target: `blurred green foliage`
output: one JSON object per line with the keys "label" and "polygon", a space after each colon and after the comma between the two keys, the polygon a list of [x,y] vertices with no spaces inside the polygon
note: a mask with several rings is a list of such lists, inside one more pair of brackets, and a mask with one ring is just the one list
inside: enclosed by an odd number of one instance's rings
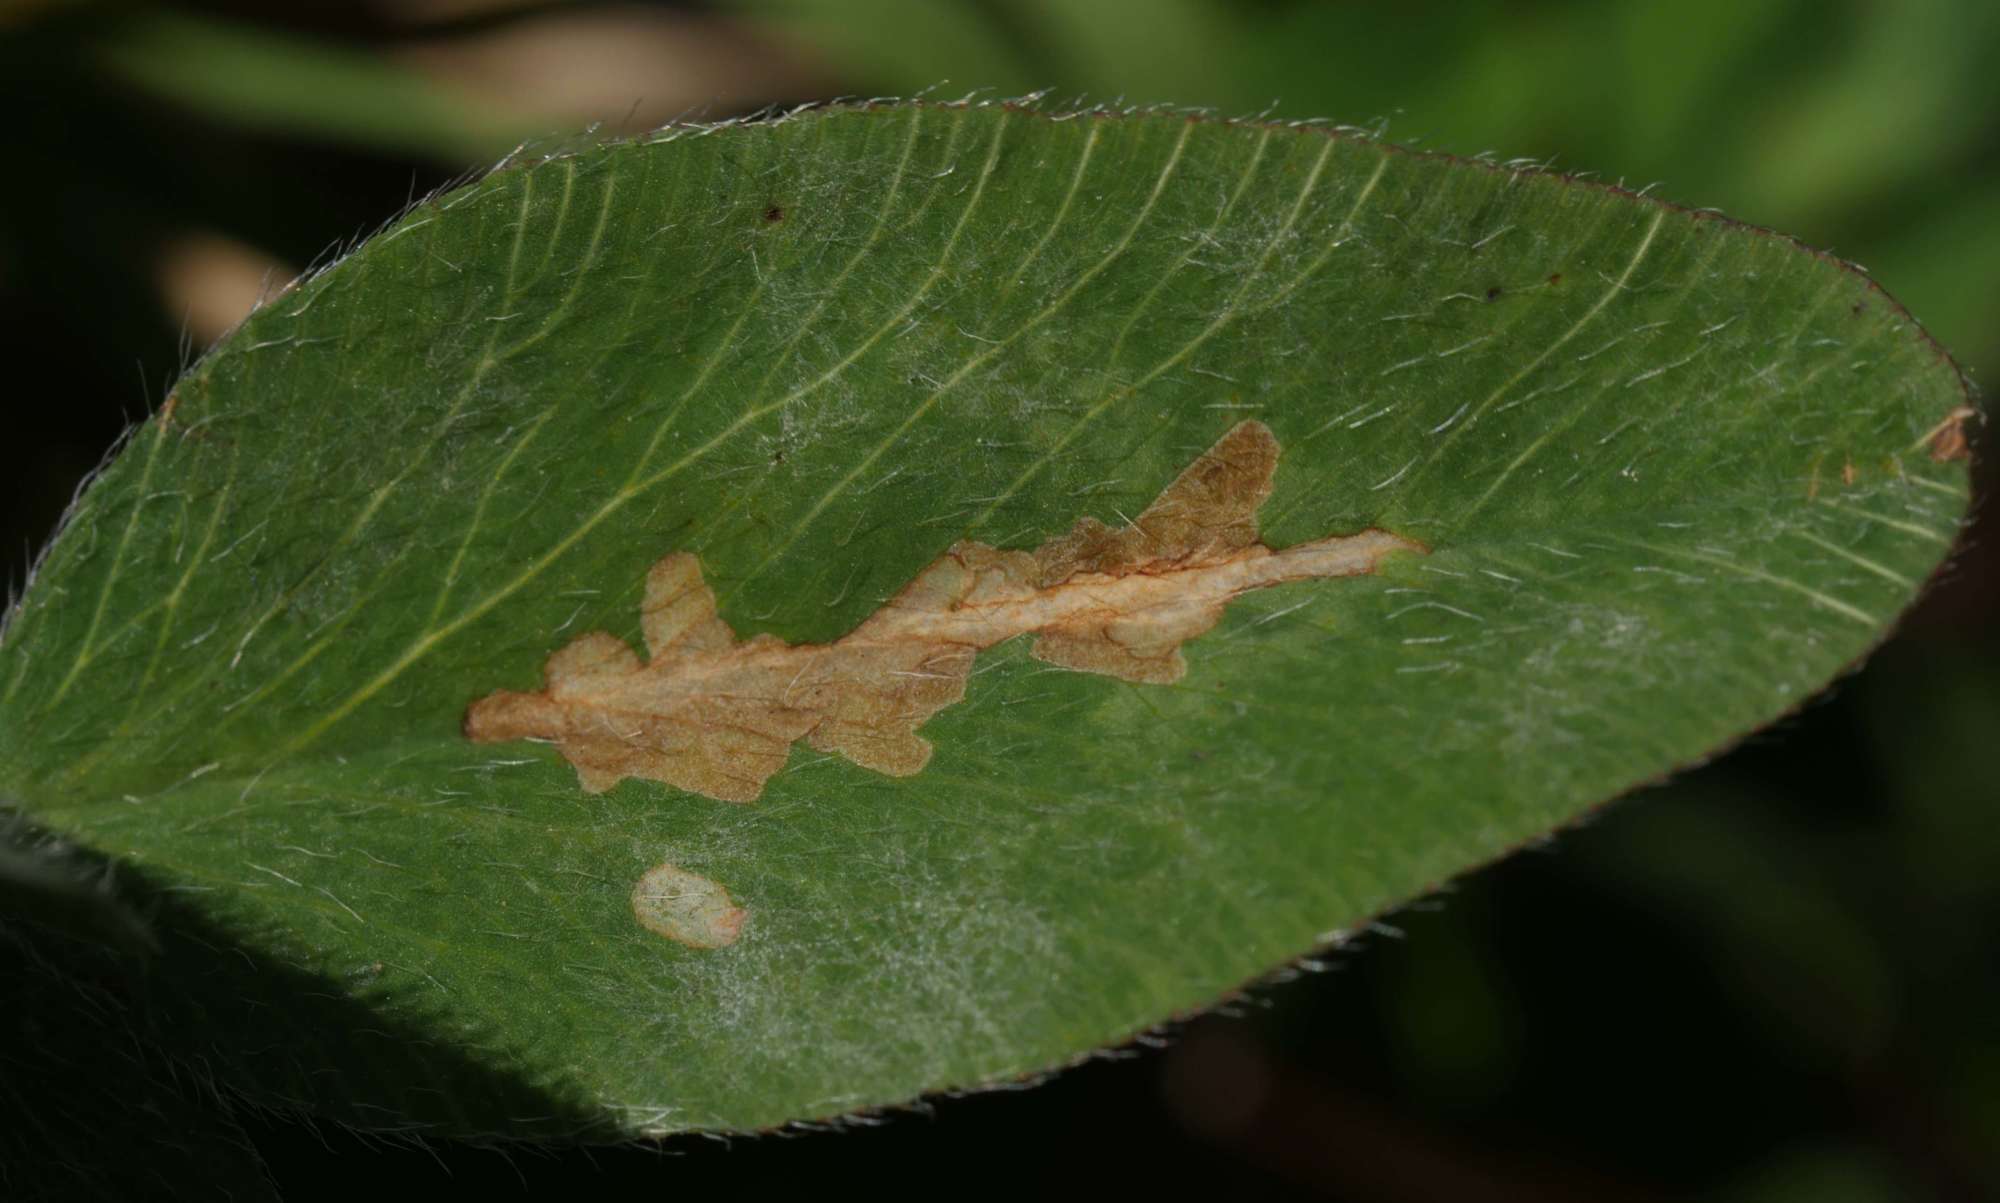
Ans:
{"label": "blurred green foliage", "polygon": [[[1778,229],[1867,265],[1981,379],[2000,363],[2000,7],[1989,0],[1344,0],[723,0],[709,5],[481,2],[120,5],[0,3],[0,92],[15,139],[13,182],[0,190],[0,309],[20,386],[3,477],[12,545],[39,546],[71,490],[134,409],[156,402],[185,354],[152,268],[161,241],[184,229],[215,230],[301,265],[520,137],[571,131],[523,91],[515,108],[466,98],[403,52],[555,31],[584,12],[754,39],[771,64],[706,116],[831,94],[1024,93],[1346,121],[1425,147],[1582,169]],[[1327,1194],[1339,1198],[1704,1198],[1740,1203],[2000,1197],[2000,827],[1987,752],[2000,721],[2000,645],[1987,618],[2000,594],[1991,549],[1971,545],[1889,647],[1826,701],[1714,763],[1442,894],[1306,979],[1260,993],[1248,1017],[1200,1020],[1168,1052],[1076,1071],[1030,1095],[943,1103],[938,1123],[683,1157],[499,1162],[441,1151],[461,1189],[592,1181],[750,1186],[804,1172],[878,1186],[881,1158],[935,1177],[978,1163],[1014,1187],[1066,1183],[1069,1156],[1114,1163],[1120,1184]],[[390,1171],[423,1182],[434,1155],[314,1139],[276,1122],[249,1127],[279,1181],[298,1198]]]}
{"label": "blurred green foliage", "polygon": [[171,99],[193,112],[252,129],[266,129],[298,137],[339,139],[380,151],[447,160],[493,157],[507,147],[508,125],[414,73],[391,64],[363,47],[339,46],[298,34],[274,33],[243,25],[193,18],[168,11],[122,14],[90,39],[91,56],[108,76]]}

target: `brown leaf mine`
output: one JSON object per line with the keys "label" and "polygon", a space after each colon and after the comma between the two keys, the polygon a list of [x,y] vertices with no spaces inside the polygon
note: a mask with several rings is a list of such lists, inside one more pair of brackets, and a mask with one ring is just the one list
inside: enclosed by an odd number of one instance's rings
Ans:
{"label": "brown leaf mine", "polygon": [[1265,424],[1245,420],[1194,461],[1129,525],[1113,529],[1089,516],[1032,552],[1001,550],[970,540],[952,546],[853,631],[831,644],[790,645],[767,633],[741,641],[721,618],[693,554],[671,553],[651,567],[640,607],[648,660],[604,631],[585,634],[549,656],[541,692],[495,691],[469,707],[463,729],[475,742],[550,739],[576,768],[583,789],[599,793],[628,776],[658,781],[717,799],[747,803],[784,765],[796,739],[880,773],[906,777],[924,768],[932,749],[915,731],[936,712],[962,699],[976,653],[1020,634],[1036,634],[1032,655],[1054,665],[1146,683],[1172,683],[1186,673],[1181,644],[1210,630],[1238,594],[1287,582],[1371,573],[1391,551],[1425,552],[1423,545],[1376,528],[1274,550],[1260,541],[1256,514],[1268,497],[1281,447]]}
{"label": "brown leaf mine", "polygon": [[649,869],[635,885],[630,902],[639,923],[650,931],[698,949],[716,949],[735,943],[747,918],[747,912],[734,904],[724,886],[667,862]]}

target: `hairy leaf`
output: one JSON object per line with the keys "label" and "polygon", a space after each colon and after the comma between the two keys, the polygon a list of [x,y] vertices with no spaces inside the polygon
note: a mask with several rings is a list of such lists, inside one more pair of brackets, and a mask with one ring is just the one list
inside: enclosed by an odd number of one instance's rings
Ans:
{"label": "hairy leaf", "polygon": [[[1427,890],[1794,707],[1874,644],[1950,548],[1965,504],[1964,386],[1948,358],[1865,276],[1772,234],[1586,182],[1406,151],[1333,131],[1106,112],[1058,116],[1007,106],[844,107],[523,161],[417,207],[349,257],[266,307],[195,368],[82,498],[8,626],[0,669],[0,787],[44,827],[132,865],[153,906],[168,997],[219,1076],[366,1125],[541,1134],[756,1128],[1019,1078],[1197,1009]],[[1382,552],[1357,572],[1228,577],[1311,558],[1372,530]],[[954,627],[976,606],[1005,604],[1008,623]],[[520,697],[506,724],[470,706]]]}

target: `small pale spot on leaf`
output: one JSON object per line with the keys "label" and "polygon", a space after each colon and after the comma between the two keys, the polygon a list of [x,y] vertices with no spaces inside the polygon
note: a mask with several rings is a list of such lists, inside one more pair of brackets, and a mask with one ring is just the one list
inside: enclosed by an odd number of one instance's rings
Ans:
{"label": "small pale spot on leaf", "polygon": [[749,914],[735,903],[721,884],[668,863],[662,863],[647,871],[635,885],[631,898],[632,910],[643,928],[697,949],[717,949],[735,943]]}

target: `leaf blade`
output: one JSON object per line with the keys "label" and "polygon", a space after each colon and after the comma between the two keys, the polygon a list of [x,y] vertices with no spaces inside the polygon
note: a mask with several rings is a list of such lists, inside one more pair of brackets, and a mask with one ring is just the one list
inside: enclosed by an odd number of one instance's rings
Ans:
{"label": "leaf blade", "polygon": [[[88,494],[9,627],[4,772],[40,821],[144,864],[250,945],[337,979],[379,962],[369,1006],[484,1049],[494,1063],[567,1097],[581,1091],[621,1129],[757,1128],[1054,1066],[1221,995],[1348,927],[1768,721],[1864,652],[1947,550],[1963,505],[1963,468],[1931,459],[1927,435],[1965,402],[1957,372],[1869,282],[1767,234],[1578,182],[1423,156],[1318,131],[1102,114],[1067,121],[1016,109],[904,106],[837,110],[602,149],[505,171],[418,208],[349,260],[266,309],[178,386],[175,403]],[[798,748],[756,807],[736,808],[634,782],[589,799],[552,749],[475,747],[458,736],[466,702],[495,687],[530,689],[549,651],[592,628],[636,644],[644,570],[668,550],[697,554],[733,630],[822,643],[848,632],[958,537],[1029,548],[1087,514],[1115,525],[1243,416],[1266,420],[1284,449],[1263,524],[1274,547],[1380,525],[1433,549],[1368,579],[1291,583],[1237,598],[1173,687],[1048,671],[1015,642],[982,653],[966,697],[923,727],[937,752],[919,775],[893,779]],[[722,885],[750,919],[728,948],[673,947],[633,919],[632,884],[663,862]],[[322,1102],[499,1127],[391,1072]],[[338,1033],[287,1034],[337,1062]]]}

